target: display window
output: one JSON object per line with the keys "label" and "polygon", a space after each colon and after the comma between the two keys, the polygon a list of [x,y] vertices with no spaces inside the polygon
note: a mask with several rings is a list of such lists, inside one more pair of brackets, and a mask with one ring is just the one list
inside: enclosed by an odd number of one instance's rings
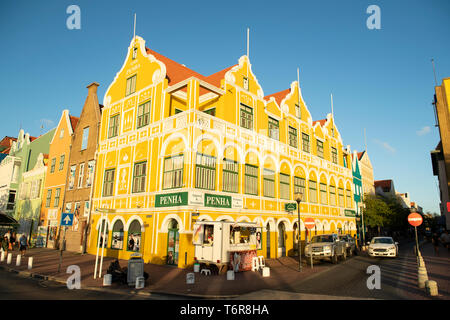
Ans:
{"label": "display window", "polygon": [[131,224],[128,230],[127,249],[129,251],[137,252],[140,251],[141,239],[141,227],[140,223],[136,220],[134,220]]}

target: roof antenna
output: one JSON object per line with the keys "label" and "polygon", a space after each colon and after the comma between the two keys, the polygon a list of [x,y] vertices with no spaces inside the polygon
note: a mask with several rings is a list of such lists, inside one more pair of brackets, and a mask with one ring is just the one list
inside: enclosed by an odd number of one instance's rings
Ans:
{"label": "roof antenna", "polygon": [[367,152],[367,147],[366,132],[366,128],[364,128],[364,136],[365,150],[366,154]]}
{"label": "roof antenna", "polygon": [[333,122],[332,120],[332,126],[331,131],[332,129],[332,135],[334,139],[334,114],[333,100],[333,96],[331,92],[331,104],[332,118]]}
{"label": "roof antenna", "polygon": [[133,40],[135,40],[135,36],[136,24],[136,12],[134,15],[134,21],[133,36]]}
{"label": "roof antenna", "polygon": [[247,80],[248,78],[248,73],[249,65],[248,67],[249,61],[249,28],[247,28],[247,57],[248,61],[247,66]]}
{"label": "roof antenna", "polygon": [[435,81],[435,86],[437,86],[437,81],[435,67],[434,60],[432,57],[431,61],[433,66],[434,77]]}
{"label": "roof antenna", "polygon": [[297,115],[300,120],[301,120],[301,110],[300,99],[300,95],[299,78],[299,68],[297,68],[297,77],[298,93],[298,102],[299,114]]}

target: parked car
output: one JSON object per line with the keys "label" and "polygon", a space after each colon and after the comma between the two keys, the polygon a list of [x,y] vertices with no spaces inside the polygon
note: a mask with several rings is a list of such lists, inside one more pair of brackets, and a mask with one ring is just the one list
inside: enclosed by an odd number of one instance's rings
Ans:
{"label": "parked car", "polygon": [[384,256],[389,257],[394,257],[394,258],[398,256],[398,242],[394,242],[393,238],[391,237],[375,237],[369,242],[366,243],[370,246],[368,246],[368,253],[370,257]]}
{"label": "parked car", "polygon": [[345,242],[346,244],[347,256],[352,256],[353,254],[357,255],[357,248],[355,240],[352,236],[347,234],[345,235],[338,236],[340,240]]}
{"label": "parked car", "polygon": [[320,235],[313,236],[310,243],[306,245],[305,250],[305,256],[310,259],[306,260],[310,262],[311,256],[315,260],[329,259],[334,264],[338,263],[339,258],[345,260],[347,256],[346,244],[344,241],[340,241],[337,234],[326,234]]}

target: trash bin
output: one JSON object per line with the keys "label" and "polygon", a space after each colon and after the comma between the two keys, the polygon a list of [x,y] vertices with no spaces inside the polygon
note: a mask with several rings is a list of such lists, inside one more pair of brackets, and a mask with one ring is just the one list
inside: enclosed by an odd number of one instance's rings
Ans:
{"label": "trash bin", "polygon": [[139,277],[144,277],[144,261],[141,254],[133,254],[130,258],[128,262],[127,278],[127,282],[129,286],[135,286],[136,284],[136,279]]}

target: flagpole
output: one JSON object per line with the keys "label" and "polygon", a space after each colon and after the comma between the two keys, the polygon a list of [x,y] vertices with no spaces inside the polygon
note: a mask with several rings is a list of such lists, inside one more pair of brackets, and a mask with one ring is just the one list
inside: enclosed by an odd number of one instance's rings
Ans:
{"label": "flagpole", "polygon": [[247,66],[247,80],[248,78],[248,73],[249,65],[248,67],[249,61],[249,28],[247,28],[247,57],[248,61]]}

